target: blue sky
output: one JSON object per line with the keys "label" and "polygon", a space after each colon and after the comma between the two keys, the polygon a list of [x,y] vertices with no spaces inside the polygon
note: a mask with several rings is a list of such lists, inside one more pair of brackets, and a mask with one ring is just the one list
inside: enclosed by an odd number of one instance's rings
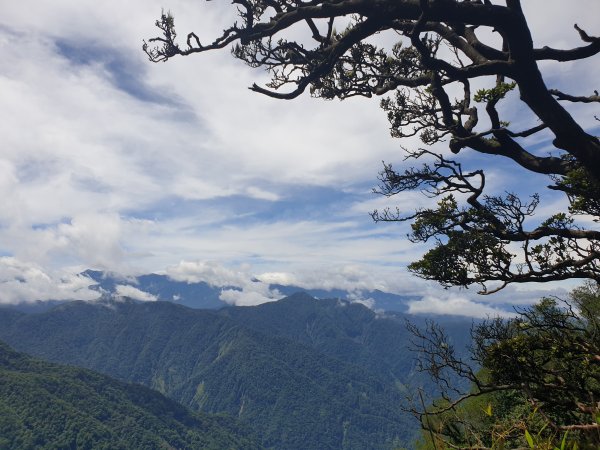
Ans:
{"label": "blue sky", "polygon": [[[224,3],[133,1],[58,0],[44,3],[18,2],[7,2],[0,18],[0,129],[4,138],[0,156],[0,191],[5,204],[0,212],[0,303],[53,298],[91,298],[97,294],[87,290],[88,281],[76,275],[87,268],[115,271],[126,275],[157,272],[192,278],[245,280],[284,281],[315,287],[386,290],[391,292],[428,295],[430,310],[438,310],[444,301],[461,298],[463,311],[500,302],[522,303],[538,297],[541,290],[570,288],[572,284],[519,287],[491,297],[478,297],[474,291],[447,291],[409,275],[404,268],[427,249],[405,241],[406,226],[373,223],[367,213],[384,205],[398,206],[407,213],[427,200],[415,193],[390,201],[371,194],[382,161],[401,164],[400,142],[389,137],[387,121],[375,98],[328,102],[303,97],[291,102],[278,101],[249,92],[248,85],[266,82],[266,75],[232,59],[226,51],[151,65],[141,50],[142,39],[155,35],[153,24],[163,7],[173,11],[180,36],[194,29],[206,41],[230,23],[230,5]],[[598,0],[572,2],[544,1],[545,15],[529,15],[536,41],[561,48],[580,44],[573,22],[597,35]],[[463,163],[488,169],[491,190],[533,193],[546,182],[500,160],[464,153]],[[598,58],[581,64],[542,65],[551,86],[567,89],[575,85],[580,96],[597,88]],[[589,105],[573,112],[591,131],[595,106]],[[504,106],[513,119],[526,121],[515,98]],[[272,299],[274,294],[263,286],[246,303]],[[548,197],[542,207],[550,212],[558,208],[563,199]],[[536,144],[541,154],[550,149],[547,139]],[[418,145],[418,141],[401,142],[408,147]]]}

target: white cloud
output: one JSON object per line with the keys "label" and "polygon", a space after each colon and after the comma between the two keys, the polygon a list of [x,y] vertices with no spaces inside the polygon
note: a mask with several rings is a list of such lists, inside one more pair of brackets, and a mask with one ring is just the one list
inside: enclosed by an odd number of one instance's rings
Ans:
{"label": "white cloud", "polygon": [[293,285],[307,289],[322,289],[326,290],[341,289],[351,292],[356,291],[379,290],[394,291],[394,284],[388,278],[398,278],[398,274],[393,270],[375,275],[365,267],[353,265],[325,267],[300,268],[292,272],[266,272],[256,275],[252,272],[256,270],[246,265],[237,270],[231,269],[218,262],[212,261],[181,261],[178,265],[167,268],[166,273],[172,279],[190,283],[205,282],[216,287],[223,287],[252,288],[256,291],[272,284]]}
{"label": "white cloud", "polygon": [[472,317],[477,318],[498,317],[509,317],[516,314],[492,306],[476,302],[465,297],[451,295],[444,298],[427,295],[418,300],[408,302],[408,313],[413,314],[430,314],[453,315]]}
{"label": "white cloud", "polygon": [[158,300],[156,296],[147,292],[141,290],[133,286],[129,285],[116,285],[116,293],[118,296],[131,298],[132,299],[142,301],[156,301]]}
{"label": "white cloud", "polygon": [[167,267],[166,274],[172,279],[178,281],[184,281],[188,283],[193,283],[204,282],[212,286],[218,287],[231,286],[239,287],[248,282],[248,275],[242,271],[237,271],[227,268],[215,261],[181,261],[178,265]]}
{"label": "white cloud", "polygon": [[269,284],[256,279],[250,272],[250,267],[246,265],[237,270],[232,270],[217,262],[211,261],[181,261],[178,265],[167,268],[166,273],[171,279],[193,283],[204,282],[212,286],[224,288],[220,295],[220,299],[226,303],[239,306],[251,306],[277,300],[283,297],[277,290],[270,290]]}
{"label": "white cloud", "polygon": [[517,307],[531,305],[537,303],[541,298],[550,296],[564,299],[568,297],[569,291],[582,284],[582,280],[572,280],[558,282],[538,283],[524,284],[517,286],[509,286],[496,294],[488,296],[478,296],[480,302],[489,304],[500,303]]}
{"label": "white cloud", "polygon": [[122,263],[125,253],[121,243],[123,220],[115,214],[84,213],[73,216],[69,221],[47,224],[32,224],[31,228],[23,228],[13,224],[4,229],[0,236],[0,248],[23,260],[32,261],[45,266],[64,265],[62,266],[78,265],[85,261],[85,268],[94,267],[115,270],[122,268]]}
{"label": "white cloud", "polygon": [[261,288],[254,290],[249,286],[246,286],[243,290],[226,289],[222,291],[219,298],[226,303],[237,306],[254,306],[265,303],[275,301],[283,297],[281,294],[276,291],[271,291],[267,289]]}
{"label": "white cloud", "polygon": [[84,276],[74,275],[67,273],[50,273],[35,264],[24,262],[11,257],[0,257],[0,304],[12,304],[17,303],[50,300],[93,300],[99,297],[99,293],[89,289],[89,286],[95,284],[92,280]]}
{"label": "white cloud", "polygon": [[[217,99],[212,89],[202,93],[174,91],[186,81],[171,82],[178,76],[186,77],[187,70],[174,61],[168,79],[145,80],[140,70],[138,83],[154,83],[153,89],[169,94],[179,102],[185,97],[189,109],[211,104],[208,120],[201,111],[181,121],[176,114],[178,106],[141,102],[116,87],[102,60],[104,52],[123,51],[122,59],[130,58],[133,47],[90,49],[100,54],[88,64],[79,64],[58,52],[53,40],[62,31],[83,32],[68,15],[82,13],[80,6],[57,19],[75,26],[44,31],[42,24],[20,15],[15,7],[10,12],[37,30],[4,35],[8,42],[1,49],[6,63],[0,81],[8,94],[2,98],[3,109],[12,113],[3,119],[6,126],[0,169],[3,175],[0,189],[7,201],[0,217],[6,230],[0,237],[0,249],[19,257],[59,267],[65,263],[120,270],[129,258],[131,267],[146,263],[139,256],[154,260],[153,271],[188,255],[185,249],[206,245],[210,254],[224,259],[242,257],[256,253],[280,260],[310,258],[305,245],[328,250],[323,258],[340,253],[339,239],[322,238],[349,225],[290,220],[209,230],[208,234],[197,234],[198,211],[178,209],[180,226],[187,231],[168,229],[169,219],[149,220],[143,226],[136,214],[147,209],[162,214],[162,209],[178,199],[198,201],[239,195],[270,202],[280,201],[284,183],[318,184],[337,183],[365,164],[352,162],[353,155],[367,159],[366,144],[375,142],[374,136],[352,137],[357,149],[346,149],[337,136],[350,134],[350,130],[326,135],[320,124],[332,115],[356,113],[356,122],[360,123],[363,106],[350,106],[351,112],[340,105],[315,113],[315,103],[307,98],[289,112],[283,105],[249,93],[239,78],[240,70],[215,64],[215,73],[202,75],[221,80],[224,98]],[[317,131],[291,140],[286,136],[304,120],[296,114],[306,115],[306,126]],[[207,217],[235,218],[235,206],[206,211]],[[229,113],[252,117],[257,122],[238,126],[224,117]],[[367,252],[357,250],[368,243],[353,245],[353,253],[378,257],[375,245]],[[149,65],[147,75],[160,77],[163,68]],[[245,97],[229,98],[229,87],[236,86]],[[258,126],[260,121],[270,124],[268,133],[281,135],[262,139],[268,132]],[[281,151],[282,141],[297,146]],[[231,85],[223,84],[223,73],[231,79]],[[56,12],[42,9],[39,13],[53,16]],[[385,125],[378,136],[386,142]],[[360,136],[360,126],[348,124]],[[279,119],[288,121],[288,128],[278,124]],[[360,221],[371,222],[363,211]],[[170,254],[170,262],[157,259]],[[167,249],[176,240],[176,249]],[[24,128],[36,131],[22,134]],[[222,107],[220,119],[215,112]],[[326,145],[328,154],[320,152]],[[168,235],[154,232],[164,230]]]}
{"label": "white cloud", "polygon": [[[348,297],[349,300],[353,303],[357,303],[362,305],[372,310],[375,310],[375,306],[376,302],[373,298],[363,298],[360,294],[356,293],[351,293]],[[378,312],[382,312],[382,310],[377,310]]]}
{"label": "white cloud", "polygon": [[265,283],[279,284],[287,286],[293,285],[306,289],[320,289],[328,291],[336,289],[346,290],[353,295],[360,296],[361,291],[369,291],[378,290],[386,292],[401,294],[414,294],[423,292],[429,284],[407,274],[396,267],[378,267],[376,271],[370,265],[324,265],[320,264],[312,267],[303,266],[298,268],[293,272],[267,272],[259,274],[255,277]]}
{"label": "white cloud", "polygon": [[253,186],[249,186],[245,191],[246,195],[252,198],[270,201],[274,202],[281,199],[281,196],[275,193]]}
{"label": "white cloud", "polygon": [[[385,203],[409,211],[428,202],[414,192],[392,199],[375,198],[367,192],[374,183],[382,161],[398,163],[402,157],[398,142],[389,138],[387,121],[376,100],[354,99],[342,102],[321,102],[306,95],[292,102],[281,102],[250,92],[247,88],[254,80],[264,84],[267,74],[248,68],[225,51],[152,65],[140,50],[141,40],[156,34],[153,24],[163,5],[156,0],[123,2],[58,0],[36,4],[35,15],[24,2],[6,2],[0,21],[0,91],[0,103],[3,143],[0,158],[0,194],[4,200],[0,215],[0,253],[10,255],[43,273],[64,273],[69,267],[138,272],[168,269],[174,277],[239,287],[254,302],[276,297],[251,281],[250,269],[226,269],[226,265],[250,262],[265,284],[276,278],[282,283],[325,289],[379,289],[400,293],[421,291],[424,284],[403,272],[407,263],[418,258],[425,248],[404,241],[407,225],[371,223],[367,213]],[[600,4],[595,0],[583,0],[566,8],[561,0],[544,2],[544,16],[527,11],[535,2],[523,4],[533,25],[535,41],[563,48],[581,44],[573,25],[574,21],[592,31]],[[205,43],[227,26],[235,11],[231,6],[215,2],[200,5],[181,0],[173,0],[169,6],[175,15],[180,37],[194,29]],[[570,63],[547,66],[553,87],[576,81],[581,95],[593,88],[595,70],[586,62],[582,71]],[[516,175],[509,182],[501,170],[488,176],[488,185],[501,192],[508,183],[522,184]],[[333,199],[293,197],[297,191],[322,186]],[[177,267],[177,261],[198,259],[198,255],[213,262]],[[240,294],[233,292],[222,295],[233,302]],[[35,289],[22,297],[46,295]],[[586,105],[582,118],[594,120]],[[414,140],[404,143],[408,148],[419,144]]]}
{"label": "white cloud", "polygon": [[282,272],[266,272],[257,276],[257,279],[265,283],[270,284],[277,284],[286,286],[297,285],[300,283],[294,274]]}

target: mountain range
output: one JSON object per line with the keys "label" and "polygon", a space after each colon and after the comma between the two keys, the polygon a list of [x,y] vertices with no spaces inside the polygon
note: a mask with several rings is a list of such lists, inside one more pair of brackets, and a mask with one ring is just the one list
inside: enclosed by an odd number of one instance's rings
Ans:
{"label": "mountain range", "polygon": [[[419,387],[431,392],[433,388],[415,369],[414,356],[407,348],[410,336],[405,328],[405,315],[377,313],[361,304],[339,299],[316,299],[305,293],[298,293],[281,300],[252,307],[228,307],[217,310],[192,309],[172,302],[140,302],[124,299],[64,303],[42,313],[29,314],[13,309],[0,309],[0,337],[18,350],[52,361],[85,367],[125,381],[143,384],[196,411],[228,414],[253,430],[264,447],[278,449],[376,449],[410,447],[418,432],[418,423],[401,409],[407,393]],[[454,319],[445,324],[457,347],[466,345],[470,321]]]}
{"label": "mountain range", "polygon": [[[226,305],[220,298],[223,289],[240,289],[234,286],[216,286],[203,281],[196,282],[178,281],[173,279],[167,275],[157,274],[147,274],[135,277],[123,277],[113,273],[93,270],[86,270],[81,274],[91,279],[94,283],[91,288],[105,294],[113,295],[117,293],[117,286],[130,286],[155,297],[159,300],[173,302],[193,308],[208,309],[219,309]],[[298,292],[304,292],[315,298],[336,298],[347,300],[354,298],[357,294],[363,299],[371,299],[374,309],[403,312],[407,312],[407,301],[414,300],[419,296],[410,296],[388,293],[377,290],[365,290],[357,293],[341,289],[308,289],[293,285],[270,284],[269,289],[278,291],[284,296],[289,296]]]}

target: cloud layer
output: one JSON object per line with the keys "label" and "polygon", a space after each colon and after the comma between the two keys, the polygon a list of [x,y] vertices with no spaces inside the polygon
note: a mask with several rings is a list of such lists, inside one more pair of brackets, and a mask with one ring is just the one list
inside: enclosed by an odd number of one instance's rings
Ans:
{"label": "cloud layer", "polygon": [[93,300],[99,298],[99,293],[88,288],[94,284],[89,278],[78,275],[74,275],[66,271],[62,273],[49,273],[39,266],[24,263],[12,257],[0,257],[0,305],[5,304],[51,300]]}
{"label": "cloud layer", "polygon": [[408,312],[411,314],[438,314],[464,316],[478,318],[504,317],[508,317],[516,315],[501,308],[495,307],[471,300],[463,296],[451,295],[443,297],[436,297],[428,295],[419,300],[408,302],[409,307]]}
{"label": "cloud layer", "polygon": [[[95,298],[78,272],[91,267],[130,274],[164,270],[176,280],[208,279],[224,288],[222,300],[246,305],[279,298],[279,294],[268,289],[268,283],[295,284],[309,288],[388,291],[408,294],[437,288],[408,276],[404,268],[427,248],[405,242],[406,225],[372,223],[367,213],[374,209],[397,205],[408,212],[428,200],[413,193],[392,200],[371,194],[382,161],[400,162],[399,143],[389,138],[387,122],[376,101],[354,99],[342,102],[319,102],[305,95],[293,102],[281,102],[252,93],[246,86],[267,81],[266,74],[249,68],[232,59],[227,51],[152,65],[140,50],[142,39],[155,35],[153,24],[164,5],[154,0],[127,2],[59,0],[36,4],[35,14],[22,2],[7,2],[0,18],[0,115],[3,143],[0,155],[0,193],[4,203],[0,212],[1,302],[42,299]],[[573,22],[592,30],[600,9],[597,0],[585,0],[565,8],[562,1],[544,2],[545,15],[530,14],[536,41],[562,48],[580,44]],[[200,4],[174,0],[169,5],[182,36],[192,29],[206,42],[231,21],[232,6],[218,3]],[[552,88],[576,81],[583,94],[596,87],[593,68],[576,69],[571,63],[548,67]],[[487,185],[501,193],[507,183],[529,192],[545,181],[535,177],[524,178],[502,162],[494,165]],[[445,308],[430,299],[414,308]],[[594,116],[585,105],[579,115],[584,122]],[[121,288],[145,301],[144,294]],[[548,145],[540,142],[539,152],[546,152]],[[409,147],[419,145],[416,141],[402,142]]]}

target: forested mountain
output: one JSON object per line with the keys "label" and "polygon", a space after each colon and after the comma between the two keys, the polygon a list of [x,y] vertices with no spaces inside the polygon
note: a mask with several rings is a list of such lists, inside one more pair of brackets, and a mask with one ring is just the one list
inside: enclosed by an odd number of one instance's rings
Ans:
{"label": "forested mountain", "polygon": [[[297,293],[276,302],[267,303],[254,307],[223,308],[218,313],[232,318],[245,325],[269,334],[283,336],[312,347],[325,354],[368,369],[381,376],[388,377],[400,387],[428,386],[428,379],[415,370],[415,355],[409,350],[411,335],[406,326],[407,320],[420,325],[424,325],[425,318],[400,314],[379,314],[361,304],[337,299],[316,299],[305,293]],[[465,318],[447,318],[439,317],[437,321],[441,322],[459,353],[468,346],[470,320]]]}
{"label": "forested mountain", "polygon": [[0,449],[48,449],[52,448],[103,449],[176,449],[191,448],[214,449],[251,449],[260,447],[251,439],[243,436],[231,418],[194,413],[160,394],[145,387],[121,382],[85,369],[63,366],[38,360],[16,352],[0,341]]}
{"label": "forested mountain", "polygon": [[[139,303],[130,301],[89,303],[81,302],[67,303],[42,314],[29,314],[5,310],[0,312],[0,337],[19,349],[53,361],[84,366],[124,380],[138,382],[155,389],[193,409],[208,412],[224,412],[237,416],[257,433],[266,447],[293,449],[384,449],[411,444],[416,430],[414,420],[400,409],[403,400],[402,383],[392,383],[390,373],[397,379],[409,370],[408,355],[397,331],[386,331],[385,325],[392,327],[363,306],[331,302],[321,303],[301,295],[270,305],[214,311],[196,310],[164,302]],[[368,350],[378,347],[377,339],[398,347],[389,350],[405,362],[394,365],[394,357],[368,359]],[[299,329],[306,329],[306,317],[314,315],[314,332],[303,335]],[[375,323],[384,325],[378,333]]]}

